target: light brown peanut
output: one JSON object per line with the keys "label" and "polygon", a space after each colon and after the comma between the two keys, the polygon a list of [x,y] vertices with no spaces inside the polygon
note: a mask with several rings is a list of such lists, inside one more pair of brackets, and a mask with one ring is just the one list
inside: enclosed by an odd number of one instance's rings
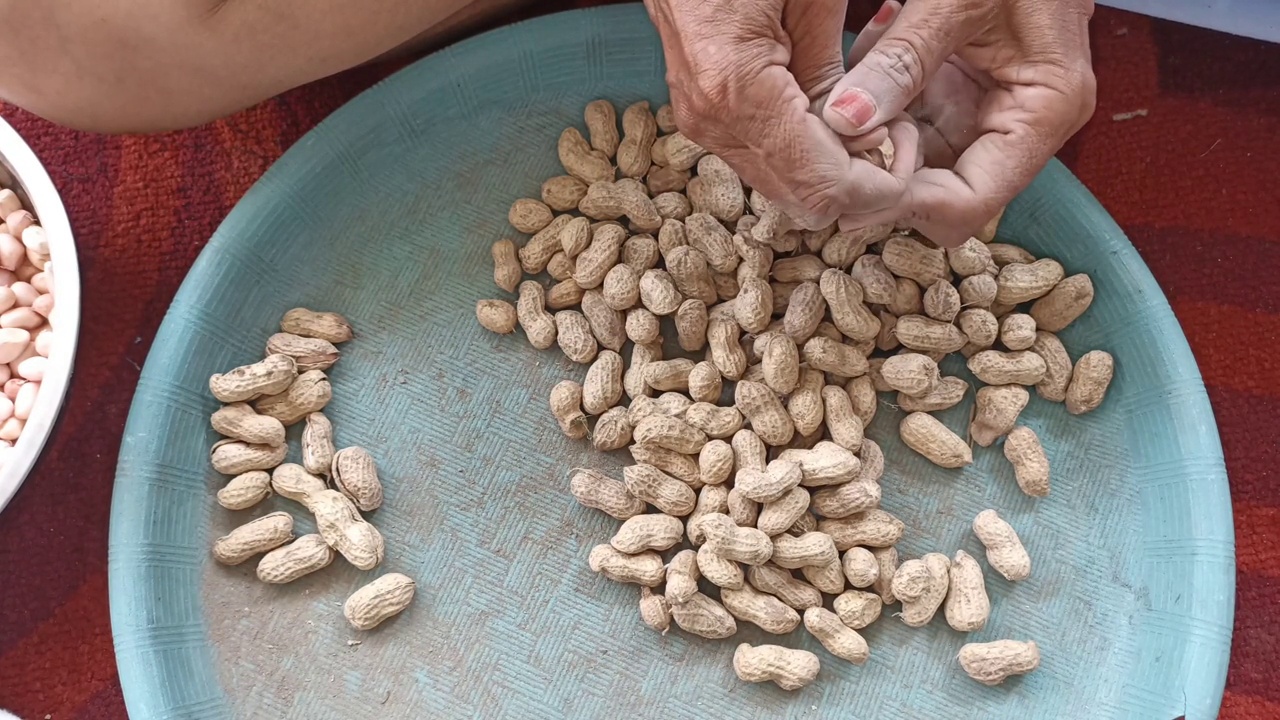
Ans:
{"label": "light brown peanut", "polygon": [[214,542],[213,553],[215,560],[224,565],[237,565],[260,553],[264,553],[288,542],[293,539],[293,517],[286,512],[274,512],[251,521],[236,528],[226,535],[219,538]]}
{"label": "light brown peanut", "polygon": [[705,155],[697,162],[697,169],[700,189],[707,212],[718,220],[725,222],[734,222],[742,216],[745,202],[744,193],[739,175],[722,159],[714,155]]}
{"label": "light brown peanut", "polygon": [[666,550],[681,542],[684,536],[684,525],[679,519],[663,514],[641,514],[627,519],[609,542],[618,551],[633,555],[648,550]]}
{"label": "light brown peanut", "polygon": [[214,430],[224,436],[251,444],[274,446],[281,446],[285,441],[285,427],[278,419],[256,414],[248,404],[241,402],[225,406],[211,415],[211,424]]}
{"label": "light brown peanut", "polygon": [[683,297],[676,287],[670,275],[664,270],[654,268],[646,271],[640,277],[639,288],[641,301],[645,307],[656,315],[661,316],[671,315],[677,311],[683,301]]}
{"label": "light brown peanut", "polygon": [[927,288],[922,299],[923,312],[929,317],[944,322],[952,322],[960,311],[961,301],[957,289],[950,283],[945,280],[938,280]]}
{"label": "light brown peanut", "polygon": [[963,244],[957,247],[947,249],[946,254],[951,268],[959,277],[968,277],[990,272],[994,273],[996,268],[990,251],[985,244],[976,238],[971,238]]}
{"label": "light brown peanut", "polygon": [[579,503],[586,507],[600,510],[611,516],[621,520],[625,520],[645,512],[645,503],[630,494],[624,484],[597,471],[585,469],[576,469],[571,479],[570,486],[571,493]]}
{"label": "light brown peanut", "polygon": [[639,609],[642,621],[651,628],[665,635],[669,629],[671,620],[671,605],[663,595],[655,594],[649,587],[641,586],[640,591]]}
{"label": "light brown peanut", "polygon": [[734,469],[734,454],[731,446],[723,440],[712,439],[703,447],[699,454],[697,464],[700,480],[704,485],[719,485],[727,481]]}
{"label": "light brown peanut", "polygon": [[735,672],[741,680],[752,683],[771,681],[784,690],[797,690],[810,684],[815,680],[820,669],[819,658],[811,652],[786,648],[774,645],[760,645],[754,647],[746,643],[741,643],[735,652],[733,663]]}
{"label": "light brown peanut", "polygon": [[598,419],[592,435],[592,445],[598,450],[607,452],[620,449],[627,446],[632,440],[632,427],[629,421],[626,408],[616,406],[602,413]]}
{"label": "light brown peanut", "polygon": [[890,547],[871,548],[871,552],[876,559],[879,566],[879,572],[878,577],[873,584],[872,588],[880,597],[883,604],[888,605],[896,601],[892,591],[892,579],[896,572],[899,557],[896,548]]}
{"label": "light brown peanut", "polygon": [[[675,313],[674,322],[677,332],[678,341],[682,349],[687,352],[701,351],[705,347],[707,340],[708,316],[707,306],[703,301],[695,299],[685,299]],[[715,370],[715,366],[709,362],[705,365],[711,370]],[[720,375],[717,369],[714,374],[718,381]]]}
{"label": "light brown peanut", "polygon": [[860,257],[854,262],[850,272],[851,277],[857,282],[862,291],[862,295],[866,303],[886,305],[893,301],[897,292],[897,284],[893,274],[885,265],[880,255],[867,254]]}
{"label": "light brown peanut", "polygon": [[697,504],[693,512],[687,517],[685,525],[690,544],[696,547],[703,545],[706,540],[705,534],[699,524],[702,518],[708,515],[718,513],[726,513],[728,509],[727,497],[730,490],[724,485],[704,485],[699,491]]}
{"label": "light brown peanut", "polygon": [[866,548],[860,547],[853,547],[844,553],[842,560],[842,569],[850,585],[856,588],[864,588],[871,587],[879,577],[879,567],[878,562],[872,552]]}
{"label": "light brown peanut", "polygon": [[573,279],[579,286],[585,289],[596,288],[602,284],[607,274],[618,262],[622,246],[626,239],[626,231],[613,223],[599,226],[592,234],[591,242],[576,258]]}
{"label": "light brown peanut", "polygon": [[[902,604],[901,620],[910,627],[921,627],[928,624],[944,601],[949,587],[950,560],[940,553],[928,553],[917,561],[908,561],[899,567],[893,581],[893,591]],[[918,594],[914,592],[904,595],[906,588],[899,585],[899,577],[911,573],[912,564],[919,562],[925,573],[924,581]]]}
{"label": "light brown peanut", "polygon": [[736,433],[730,442],[735,458],[735,469],[740,470],[746,468],[750,468],[763,471],[767,465],[767,446],[753,430],[745,429]]}
{"label": "light brown peanut", "polygon": [[283,392],[294,382],[298,374],[294,359],[286,355],[276,354],[256,363],[238,367],[224,374],[214,374],[209,381],[209,386],[214,397],[225,403],[237,403]]}
{"label": "light brown peanut", "polygon": [[[629,451],[635,462],[650,465],[696,489],[704,484],[698,462],[692,457],[649,443],[635,443],[630,446]],[[629,427],[634,427],[634,423],[628,418]]]}
{"label": "light brown peanut", "polygon": [[[799,284],[791,293],[785,308],[784,321],[784,333],[797,344],[802,344],[812,336],[825,315],[827,306],[819,283],[807,282]],[[775,291],[775,311],[778,295]]]}
{"label": "light brown peanut", "polygon": [[300,465],[285,462],[274,469],[271,476],[271,486],[276,494],[307,506],[311,495],[326,490],[325,480],[311,474]]}
{"label": "light brown peanut", "polygon": [[1029,577],[1031,570],[1031,561],[1015,530],[993,510],[987,509],[978,514],[973,521],[973,529],[975,534],[985,547],[988,563],[1007,580],[1020,581]]}
{"label": "light brown peanut", "polygon": [[733,318],[709,317],[707,331],[707,341],[709,349],[710,359],[723,376],[732,380],[741,379],[748,366],[746,354],[739,343],[740,333],[739,327]]}
{"label": "light brown peanut", "polygon": [[621,350],[627,340],[624,316],[622,312],[610,308],[606,302],[603,293],[598,289],[591,289],[584,292],[581,301],[581,311],[586,319],[592,335],[601,346],[616,353]]}
{"label": "light brown peanut", "polygon": [[283,315],[280,326],[282,332],[310,338],[322,339],[334,344],[340,344],[352,339],[353,333],[351,324],[345,317],[337,313],[315,311],[304,308],[295,308],[288,311]]}
{"label": "light brown peanut", "polygon": [[792,462],[783,460],[776,460],[769,463],[764,471],[751,468],[739,469],[736,474],[734,487],[743,496],[756,502],[769,503],[780,499],[799,485],[802,475],[798,465]]}
{"label": "light brown peanut", "polygon": [[1032,316],[1024,313],[1010,313],[999,320],[1000,341],[1008,349],[1012,351],[1028,350],[1035,342],[1036,323]]}
{"label": "light brown peanut", "polygon": [[285,584],[330,565],[336,555],[319,534],[308,534],[300,537],[293,542],[270,551],[260,560],[256,570],[256,575],[260,581],[271,584]]}
{"label": "light brown peanut", "polygon": [[517,315],[521,326],[533,347],[540,350],[546,349],[555,343],[557,330],[554,317],[546,309],[544,288],[536,281],[528,280],[519,284],[519,299],[517,303]]}
{"label": "light brown peanut", "polygon": [[955,630],[961,632],[975,632],[983,628],[990,613],[990,602],[986,592],[982,569],[976,560],[962,549],[955,553],[949,569],[949,587],[944,607],[944,613],[948,624]]}
{"label": "light brown peanut", "polygon": [[645,551],[634,554],[622,553],[609,544],[602,544],[594,547],[589,554],[589,565],[592,570],[615,582],[636,584],[649,587],[655,587],[663,582],[665,575],[665,566],[660,556],[654,551]]}
{"label": "light brown peanut", "polygon": [[861,469],[861,461],[852,451],[826,440],[817,442],[811,449],[788,449],[781,452],[778,457],[778,461],[788,461],[796,463],[800,468],[802,476],[801,484],[805,487],[823,487],[847,483],[857,478]]}
{"label": "light brown peanut", "polygon": [[565,213],[555,217],[550,224],[536,233],[516,252],[523,272],[530,275],[538,274],[544,270],[552,257],[564,247],[561,238],[561,234],[565,227],[571,224],[573,218]]}
{"label": "light brown peanut", "polygon": [[832,268],[848,269],[865,251],[868,245],[887,238],[892,229],[892,225],[882,224],[855,230],[836,232],[823,246],[820,253],[824,262]]}
{"label": "light brown peanut", "polygon": [[[287,333],[276,333],[269,338],[266,345],[266,356],[282,354],[293,358],[298,372],[304,372],[315,369],[326,370],[338,361],[341,353],[332,342],[318,338],[309,338]],[[508,307],[509,303],[502,303]]]}
{"label": "light brown peanut", "polygon": [[839,560],[834,542],[830,536],[820,532],[809,532],[797,537],[785,534],[776,535],[773,539],[772,562],[782,568],[795,569],[812,566],[823,566]]}
{"label": "light brown peanut", "polygon": [[868,644],[857,631],[846,625],[836,613],[821,607],[812,607],[805,610],[804,623],[807,630],[817,638],[830,653],[856,665],[863,665],[869,656]]}
{"label": "light brown peanut", "polygon": [[686,549],[678,552],[667,565],[665,585],[665,594],[666,598],[672,606],[685,605],[698,591],[697,582],[701,576],[697,565],[697,551]]}
{"label": "light brown peanut", "polygon": [[784,334],[776,332],[769,332],[758,336],[755,342],[755,354],[761,358],[765,384],[777,393],[785,395],[793,391],[799,383],[799,352],[794,342]]}
{"label": "light brown peanut", "polygon": [[638,344],[643,344],[654,342],[659,338],[660,328],[660,320],[645,308],[640,307],[627,310],[624,327],[627,339]]}
{"label": "light brown peanut", "polygon": [[287,389],[279,394],[264,396],[254,402],[254,409],[260,414],[276,418],[287,427],[297,423],[310,414],[322,410],[332,398],[332,389],[326,375],[321,370],[310,370],[299,375]]}
{"label": "light brown peanut", "polygon": [[1049,462],[1043,447],[1034,431],[1024,426],[1018,426],[1010,431],[1004,445],[1004,455],[1014,467],[1016,479],[1023,492],[1032,497],[1046,497],[1050,492],[1050,477]]}
{"label": "light brown peanut", "polygon": [[754,334],[763,332],[770,322],[773,310],[773,295],[769,283],[757,277],[748,277],[743,280],[734,303],[735,320],[744,331]]}
{"label": "light brown peanut", "polygon": [[513,228],[522,233],[534,234],[546,227],[553,220],[553,212],[547,205],[537,200],[526,198],[520,198],[515,201],[509,210],[508,219]]}
{"label": "light brown peanut", "polygon": [[[561,310],[574,307],[582,302],[585,292],[575,281],[570,278],[555,284],[545,291],[545,306],[551,310]],[[520,306],[517,302],[517,319],[520,319]],[[554,318],[548,313],[549,318],[554,326]],[[554,334],[551,339],[554,343]]]}
{"label": "light brown peanut", "polygon": [[787,444],[792,438],[795,429],[792,421],[777,394],[765,384],[753,382],[744,381],[737,383],[735,390],[735,406],[751,424],[751,429],[768,445],[778,446]]}
{"label": "light brown peanut", "polygon": [[576,262],[563,251],[559,251],[554,254],[548,262],[546,271],[551,278],[559,282],[572,279],[572,275],[576,269]]}
{"label": "light brown peanut", "polygon": [[619,172],[626,177],[635,178],[643,177],[651,165],[651,148],[657,136],[657,125],[647,101],[641,101],[631,105],[624,111],[622,121],[623,137],[617,148],[617,160]]}
{"label": "light brown peanut", "polygon": [[938,366],[930,357],[917,353],[904,353],[887,358],[881,368],[881,375],[888,386],[894,390],[916,398],[924,397],[935,389],[940,380]]}
{"label": "light brown peanut", "polygon": [[743,527],[753,527],[757,524],[760,508],[760,504],[748,498],[735,488],[731,490],[727,498],[728,513],[735,523]]}
{"label": "light brown peanut", "polygon": [[801,358],[812,369],[831,373],[836,376],[850,378],[866,374],[868,367],[867,358],[854,346],[845,344],[820,335],[810,338],[804,345]]}
{"label": "light brown peanut", "polygon": [[964,278],[958,286],[962,306],[985,309],[990,307],[994,301],[998,288],[995,278],[987,273]]}
{"label": "light brown peanut", "polygon": [[222,507],[232,510],[241,510],[249,508],[257,504],[271,495],[270,475],[264,471],[254,470],[236,476],[225,486],[216,493],[217,501]]}
{"label": "light brown peanut", "polygon": [[400,573],[389,573],[374,580],[356,591],[348,598],[343,607],[344,616],[355,629],[364,631],[371,630],[388,619],[404,611],[412,601],[416,590],[416,583],[409,577]]}
{"label": "light brown peanut", "polygon": [[712,513],[703,517],[698,524],[699,531],[706,536],[705,548],[726,559],[750,565],[758,565],[768,561],[774,553],[774,547],[768,535],[753,527],[739,527],[728,515],[720,513]]}
{"label": "light brown peanut", "polygon": [[365,512],[373,511],[380,507],[383,499],[383,488],[378,476],[374,459],[368,451],[359,447],[350,447],[337,451],[333,456],[330,477],[335,488],[352,500],[358,509]]}
{"label": "light brown peanut", "polygon": [[602,293],[605,304],[610,308],[616,311],[625,311],[635,306],[639,301],[639,274],[628,265],[620,263],[611,268],[606,274],[602,284]]}
{"label": "light brown peanut", "polygon": [[838,551],[844,551],[856,546],[863,546],[871,548],[885,548],[896,544],[903,534],[905,526],[902,521],[885,511],[878,509],[872,509],[844,518],[819,520],[818,531],[831,535]]}
{"label": "light brown peanut", "polygon": [[1063,267],[1056,261],[1051,259],[1042,259],[1031,263],[1023,263],[1017,262],[1004,265],[997,276],[997,290],[996,299],[997,303],[1014,305],[1041,298],[1052,290],[1064,277]]}
{"label": "light brown peanut", "polygon": [[380,532],[371,524],[363,520],[353,502],[338,491],[326,489],[306,495],[302,500],[316,518],[317,529],[327,543],[358,569],[369,570],[381,563],[385,554],[385,542]]}
{"label": "light brown peanut", "polygon": [[587,104],[584,109],[584,121],[587,128],[590,145],[593,149],[602,153],[608,158],[613,158],[619,149],[620,138],[616,111],[612,103],[603,99],[598,99]]}
{"label": "light brown peanut", "polygon": [[746,580],[741,566],[736,562],[722,556],[705,543],[697,550],[698,569],[702,577],[715,586],[726,589],[734,589],[741,588]]}
{"label": "light brown peanut", "polygon": [[901,438],[907,446],[940,467],[949,468],[958,468],[973,463],[972,452],[967,443],[948,428],[943,423],[927,413],[914,412],[907,415],[901,422],[899,428]]}
{"label": "light brown peanut", "polygon": [[881,499],[882,491],[878,483],[855,480],[813,492],[811,503],[815,511],[827,518],[842,518],[877,507]]}
{"label": "light brown peanut", "polygon": [[684,418],[685,422],[693,427],[706,433],[708,437],[717,439],[730,437],[742,428],[743,419],[739,411],[732,407],[721,407],[705,402],[699,402],[692,405],[687,409]]}
{"label": "light brown peanut", "polygon": [[854,630],[862,629],[870,625],[879,618],[882,610],[882,600],[876,593],[860,590],[851,590],[842,593],[833,600],[833,608],[836,615],[843,624]]}
{"label": "light brown peanut", "polygon": [[798,388],[787,398],[786,409],[797,433],[806,436],[813,434],[821,425],[824,419],[825,408],[822,401],[821,392],[825,384],[823,373],[815,369],[803,369],[800,373],[800,382]]}
{"label": "light brown peanut", "polygon": [[576,128],[567,128],[561,134],[557,147],[559,160],[567,173],[588,184],[614,180],[614,168],[605,153],[592,148]]}
{"label": "light brown peanut", "polygon": [[837,595],[843,592],[846,586],[844,576],[838,558],[825,564],[804,566],[799,570],[806,580],[822,592],[833,595]]}
{"label": "light brown peanut", "polygon": [[682,454],[697,454],[708,440],[707,434],[678,418],[656,415],[643,418],[634,427],[633,436],[636,443],[651,443]]}
{"label": "light brown peanut", "polygon": [[708,639],[723,639],[731,636],[737,632],[736,622],[731,614],[717,601],[699,592],[694,592],[686,602],[672,605],[672,618],[681,629],[691,634]]}
{"label": "light brown peanut", "polygon": [[[576,217],[566,222],[562,223],[557,236],[561,251],[568,258],[573,260],[575,273],[577,268],[577,258],[591,245],[594,235],[590,220],[585,217]],[[548,259],[548,265],[552,262]]]}
{"label": "light brown peanut", "polygon": [[958,658],[963,669],[971,678],[985,685],[992,686],[999,685],[1010,676],[1027,674],[1035,670],[1040,664],[1040,655],[1037,645],[1030,641],[999,640],[994,642],[965,644],[960,650]]}
{"label": "light brown peanut", "polygon": [[622,356],[611,350],[602,350],[590,367],[586,371],[586,379],[582,380],[582,408],[588,415],[599,415],[622,400]]}
{"label": "light brown peanut", "polygon": [[712,362],[702,361],[694,365],[688,376],[688,389],[690,397],[698,402],[704,402],[715,403],[719,401],[722,393],[722,377],[719,371]]}
{"label": "light brown peanut", "polygon": [[717,300],[717,293],[712,281],[711,270],[702,252],[688,245],[682,245],[672,248],[665,256],[666,268],[677,290],[686,298],[697,300],[707,305],[714,305]]}
{"label": "light brown peanut", "polygon": [[968,340],[969,345],[983,349],[991,347],[999,336],[999,322],[990,311],[980,308],[971,308],[962,311],[958,316],[957,324]]}
{"label": "light brown peanut", "polygon": [[820,607],[822,603],[822,595],[816,588],[796,578],[789,572],[770,563],[747,567],[747,580],[754,589],[773,596],[795,610],[803,610],[807,608]]}
{"label": "light brown peanut", "polygon": [[1114,359],[1111,354],[1100,350],[1095,350],[1087,353],[1077,360],[1065,396],[1066,407],[1069,413],[1077,415],[1093,411],[1102,403],[1114,374]]}
{"label": "light brown peanut", "polygon": [[595,359],[598,351],[598,345],[587,320],[581,312],[570,310],[561,310],[554,315],[557,343],[566,357],[575,363],[586,364]]}
{"label": "light brown peanut", "polygon": [[895,333],[899,341],[906,347],[916,351],[928,353],[950,353],[959,351],[969,340],[959,327],[920,315],[907,315],[899,317],[895,326]]}
{"label": "light brown peanut", "polygon": [[863,304],[864,290],[852,276],[835,269],[823,271],[819,279],[820,291],[830,311],[833,322],[842,334],[856,341],[863,341],[875,338],[881,329],[881,321]]}
{"label": "light brown peanut", "polygon": [[287,452],[287,446],[283,444],[276,446],[250,444],[237,440],[227,439],[218,442],[212,448],[210,454],[211,465],[217,472],[227,475],[239,475],[254,470],[268,470],[280,464],[284,459]]}
{"label": "light brown peanut", "polygon": [[630,236],[624,243],[621,253],[621,261],[633,269],[638,275],[651,268],[656,267],[660,255],[657,241],[650,235],[644,234]]}
{"label": "light brown peanut", "polygon": [[941,378],[932,391],[921,397],[917,398],[901,393],[897,396],[897,405],[906,412],[937,412],[954,406],[962,400],[970,385],[960,378],[951,376]]}
{"label": "light brown peanut", "polygon": [[865,375],[851,380],[846,384],[845,389],[850,398],[852,410],[862,421],[864,429],[868,426],[874,418],[878,407],[878,400],[875,389],[869,376]]}
{"label": "light brown peanut", "polygon": [[645,368],[645,379],[651,388],[660,391],[684,391],[688,389],[688,376],[695,365],[694,361],[687,358],[677,358],[669,360],[659,360],[648,363]]}
{"label": "light brown peanut", "polygon": [[[557,212],[564,212],[575,210],[587,191],[587,184],[575,177],[568,175],[554,176],[543,182],[540,193],[543,202]],[[509,291],[514,290],[514,282],[512,288],[503,288]]]}
{"label": "light brown peanut", "polygon": [[[661,344],[656,342],[649,344],[635,344],[632,349],[630,363],[624,372],[623,381],[623,387],[626,395],[634,401],[639,398],[649,396],[652,392],[644,378],[644,371],[647,364],[662,357]],[[633,419],[633,425],[637,419]]]}
{"label": "light brown peanut", "polygon": [[1025,387],[1019,385],[984,386],[976,392],[975,414],[969,428],[970,437],[982,447],[988,447],[1001,437],[1009,433],[1016,424],[1018,417],[1029,401],[1029,394]]}
{"label": "light brown peanut", "polygon": [[1078,274],[1064,278],[1047,294],[1035,301],[1030,310],[1030,314],[1035,320],[1038,328],[1050,332],[1059,332],[1070,324],[1087,310],[1094,298],[1094,290],[1092,282],[1088,275]]}
{"label": "light brown peanut", "polygon": [[1032,352],[1026,351],[1004,352],[992,350],[983,350],[969,358],[968,367],[978,379],[989,385],[1035,385],[1043,379],[1047,371],[1047,366],[1043,358]]}
{"label": "light brown peanut", "polygon": [[514,292],[522,275],[522,269],[516,254],[516,247],[512,241],[503,239],[495,242],[490,249],[494,266],[494,281],[497,286],[508,292]]}
{"label": "light brown peanut", "polygon": [[636,464],[624,468],[624,483],[630,494],[642,501],[652,504],[664,513],[677,517],[684,517],[693,511],[696,504],[696,495],[688,485],[651,466],[643,464]]}
{"label": "light brown peanut", "polygon": [[940,280],[946,279],[949,270],[949,266],[943,251],[935,248],[931,248],[912,238],[896,234],[887,240],[881,254],[884,265],[896,276],[912,279],[925,288]]}
{"label": "light brown peanut", "polygon": [[988,249],[996,266],[1000,268],[1010,264],[1030,264],[1036,262],[1036,257],[1026,250],[1015,245],[1000,243],[987,243]]}
{"label": "light brown peanut", "polygon": [[515,307],[506,301],[489,299],[476,301],[476,314],[479,324],[485,329],[498,334],[509,334],[513,332],[517,324],[517,315]]}
{"label": "light brown peanut", "polygon": [[1039,356],[1046,362],[1046,371],[1042,380],[1036,384],[1037,393],[1040,397],[1053,402],[1065,402],[1067,390],[1072,377],[1073,365],[1071,360],[1060,340],[1052,333],[1041,330],[1036,333],[1036,339],[1030,350]]}
{"label": "light brown peanut", "polygon": [[797,611],[772,595],[761,592],[745,582],[739,589],[721,589],[721,600],[725,607],[736,619],[754,624],[766,632],[780,635],[790,633],[799,625],[801,619]]}
{"label": "light brown peanut", "polygon": [[571,439],[580,439],[586,436],[587,427],[586,418],[581,408],[582,401],[583,387],[575,381],[569,380],[562,380],[553,387],[550,394],[550,405],[552,413],[564,434]]}

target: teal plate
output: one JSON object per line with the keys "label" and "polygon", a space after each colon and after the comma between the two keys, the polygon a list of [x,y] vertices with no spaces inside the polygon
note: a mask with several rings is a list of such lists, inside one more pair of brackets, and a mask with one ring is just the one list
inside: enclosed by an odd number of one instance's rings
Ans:
{"label": "teal plate", "polygon": [[[1000,234],[1094,278],[1098,300],[1062,337],[1074,356],[1098,347],[1116,354],[1119,371],[1103,408],[1082,418],[1035,398],[1023,417],[1043,438],[1054,467],[1054,493],[1040,502],[1021,495],[999,450],[978,450],[976,464],[961,472],[936,470],[895,440],[896,411],[885,406],[868,432],[889,456],[883,504],[911,528],[899,548],[908,556],[960,548],[981,555],[968,523],[982,508],[996,507],[1018,528],[1035,561],[1033,578],[1014,586],[988,574],[994,611],[985,630],[968,639],[938,620],[916,631],[887,616],[867,631],[873,657],[861,668],[834,659],[801,632],[774,641],[817,650],[824,661],[820,681],[796,693],[737,681],[730,665],[735,641],[708,642],[677,631],[661,637],[638,622],[635,588],[604,581],[585,567],[590,547],[609,538],[616,523],[571,501],[566,468],[622,464],[562,438],[548,416],[545,399],[553,382],[584,373],[554,352],[534,352],[521,337],[493,336],[476,327],[474,302],[494,294],[488,245],[506,233],[506,208],[558,171],[554,140],[592,98],[661,101],[666,95],[660,44],[639,5],[565,13],[494,31],[424,59],[355,99],[301,140],[247,193],[201,254],[169,310],[143,372],[120,454],[110,536],[110,597],[120,675],[132,720],[231,718],[864,718],[1210,718],[1219,706],[1228,660],[1234,596],[1233,534],[1226,475],[1211,409],[1184,337],[1157,284],[1114,222],[1068,171],[1055,162],[1011,205]],[[332,374],[336,397],[329,409],[341,445],[363,445],[375,454],[386,482],[386,504],[370,517],[388,539],[385,571],[403,571],[419,581],[418,598],[406,613],[373,633],[355,633],[342,618],[340,602],[370,576],[341,563],[287,586],[265,586],[253,578],[253,563],[227,569],[211,562],[212,539],[267,509],[298,509],[276,498],[257,510],[234,513],[216,507],[212,495],[222,481],[209,468],[208,375],[256,359],[284,309],[300,305],[343,311],[359,330]],[[991,689],[965,678],[954,658],[965,640],[1034,638],[1045,657],[1038,672]],[[967,418],[967,404],[943,415],[956,428]]]}

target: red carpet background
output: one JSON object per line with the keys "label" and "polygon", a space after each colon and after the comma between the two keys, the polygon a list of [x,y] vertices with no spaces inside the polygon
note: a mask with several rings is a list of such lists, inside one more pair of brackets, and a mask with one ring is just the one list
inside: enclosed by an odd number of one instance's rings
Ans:
{"label": "red carpet background", "polygon": [[[1199,361],[1220,427],[1232,488],[1238,555],[1238,594],[1232,660],[1221,717],[1230,720],[1280,719],[1280,339],[1280,47],[1099,8],[1092,29],[1099,96],[1096,117],[1060,154],[1125,229],[1167,294]],[[1,112],[33,146],[63,194],[77,238],[84,285],[83,319],[75,376],[61,421],[38,466],[0,519],[0,705],[28,719],[91,720],[126,718],[113,655],[107,605],[106,555],[109,507],[118,447],[139,371],[164,312],[193,259],[230,208],[273,161],[314,124],[394,67],[365,68],[298,90],[222,121],[190,131],[151,137],[102,138],[57,128],[10,107]],[[856,0],[850,28],[860,27],[874,8]],[[574,6],[561,1],[546,10]]]}

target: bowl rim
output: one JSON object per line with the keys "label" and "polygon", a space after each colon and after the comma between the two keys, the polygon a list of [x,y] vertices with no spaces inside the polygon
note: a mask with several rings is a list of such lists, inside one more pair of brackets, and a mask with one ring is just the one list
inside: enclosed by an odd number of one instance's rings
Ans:
{"label": "bowl rim", "polygon": [[0,165],[12,178],[11,188],[24,199],[24,206],[37,217],[47,233],[54,270],[55,316],[58,326],[49,358],[49,365],[35,404],[21,434],[0,471],[0,513],[26,480],[48,441],[61,410],[73,371],[81,309],[80,294],[81,290],[77,252],[69,218],[59,193],[44,166],[27,143],[9,123],[0,118]]}

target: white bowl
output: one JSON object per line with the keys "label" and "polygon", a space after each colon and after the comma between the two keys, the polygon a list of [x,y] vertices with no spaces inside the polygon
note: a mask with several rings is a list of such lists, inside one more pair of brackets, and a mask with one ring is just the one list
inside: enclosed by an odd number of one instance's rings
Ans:
{"label": "white bowl", "polygon": [[33,151],[9,124],[0,119],[0,184],[13,190],[46,230],[49,243],[54,282],[55,317],[54,341],[44,379],[35,404],[20,436],[0,467],[0,512],[4,508],[26,478],[45,445],[61,409],[71,376],[77,342],[80,313],[80,282],[75,244],[67,214],[54,184]]}

